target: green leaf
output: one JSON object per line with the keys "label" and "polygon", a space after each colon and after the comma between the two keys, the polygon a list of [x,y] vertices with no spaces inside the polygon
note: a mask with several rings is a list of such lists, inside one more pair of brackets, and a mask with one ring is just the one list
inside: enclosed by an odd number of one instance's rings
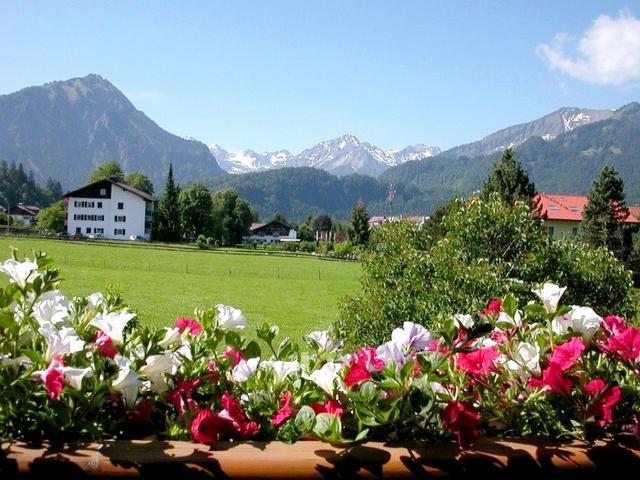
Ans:
{"label": "green leaf", "polygon": [[508,294],[503,301],[502,307],[505,313],[514,319],[517,309],[518,305],[516,298],[512,294]]}
{"label": "green leaf", "polygon": [[256,341],[252,340],[247,345],[244,350],[244,354],[249,358],[261,357],[261,350],[259,345]]}
{"label": "green leaf", "polygon": [[316,416],[314,411],[310,406],[304,405],[299,411],[294,421],[296,428],[302,435],[307,434],[313,431],[315,423]]}

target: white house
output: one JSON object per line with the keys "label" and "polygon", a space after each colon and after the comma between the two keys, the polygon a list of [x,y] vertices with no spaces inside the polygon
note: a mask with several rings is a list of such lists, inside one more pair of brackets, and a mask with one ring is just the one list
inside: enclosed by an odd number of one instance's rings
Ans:
{"label": "white house", "polygon": [[66,208],[66,221],[68,234],[98,235],[109,239],[126,240],[133,236],[149,240],[151,233],[153,205],[153,199],[151,195],[129,186],[110,179],[106,179],[85,186],[77,190],[67,193],[64,197]]}
{"label": "white house", "polygon": [[248,235],[244,236],[244,241],[250,243],[272,243],[297,241],[297,232],[287,224],[278,220],[274,220],[267,223],[254,223],[250,226]]}

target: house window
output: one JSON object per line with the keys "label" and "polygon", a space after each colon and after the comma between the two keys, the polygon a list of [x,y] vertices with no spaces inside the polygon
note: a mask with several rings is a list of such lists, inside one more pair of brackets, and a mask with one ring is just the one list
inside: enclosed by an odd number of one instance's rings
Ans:
{"label": "house window", "polygon": [[97,202],[97,208],[102,208],[102,202]]}
{"label": "house window", "polygon": [[548,235],[552,237],[554,236],[554,234],[555,230],[553,226],[549,226],[547,227]]}
{"label": "house window", "polygon": [[118,206],[117,208],[121,210],[124,209],[124,206],[123,202],[118,202]]}
{"label": "house window", "polygon": [[114,221],[117,222],[126,222],[126,216],[120,216],[116,215],[115,217],[114,215]]}
{"label": "house window", "polygon": [[100,191],[100,196],[106,196],[106,188],[101,188]]}
{"label": "house window", "polygon": [[104,233],[104,229],[102,228],[94,228],[94,233],[104,234],[102,233]]}
{"label": "house window", "polygon": [[78,234],[82,233],[81,232],[81,227],[76,227],[75,233]]}
{"label": "house window", "polygon": [[114,229],[114,235],[125,235],[125,229]]}
{"label": "house window", "polygon": [[91,233],[91,228],[89,227],[86,228],[86,233],[89,234]]}
{"label": "house window", "polygon": [[573,227],[572,229],[572,233],[574,236],[578,236],[578,227]]}

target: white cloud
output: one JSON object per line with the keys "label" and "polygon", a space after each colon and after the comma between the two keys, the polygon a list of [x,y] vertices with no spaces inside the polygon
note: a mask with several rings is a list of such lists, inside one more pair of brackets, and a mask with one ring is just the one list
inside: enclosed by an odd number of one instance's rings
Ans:
{"label": "white cloud", "polygon": [[573,41],[565,34],[558,34],[551,44],[543,44],[537,47],[537,53],[546,60],[551,70],[557,70],[574,78],[595,84],[623,86],[640,80],[640,20],[636,18],[627,12],[620,12],[616,19],[603,14],[596,18],[593,23],[578,42],[577,47],[578,54],[574,57],[565,53],[565,46]]}
{"label": "white cloud", "polygon": [[141,90],[137,91],[127,92],[127,97],[134,102],[137,102],[156,105],[163,103],[166,99],[166,95],[164,92],[153,90]]}

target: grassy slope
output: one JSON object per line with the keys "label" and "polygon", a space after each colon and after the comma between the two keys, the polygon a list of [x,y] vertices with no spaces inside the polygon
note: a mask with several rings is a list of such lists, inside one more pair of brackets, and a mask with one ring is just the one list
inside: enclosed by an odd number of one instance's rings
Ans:
{"label": "grassy slope", "polygon": [[[314,329],[326,328],[336,318],[340,299],[357,291],[361,268],[358,263],[331,262],[305,257],[285,258],[267,254],[255,255],[240,254],[236,251],[201,251],[185,248],[169,250],[143,244],[105,244],[93,242],[76,242],[42,239],[0,238],[0,260],[9,257],[9,245],[19,248],[19,256],[31,256],[31,249],[46,251],[61,269],[63,280],[61,288],[68,296],[89,294],[113,285],[120,289],[125,300],[138,315],[143,323],[167,326],[177,317],[191,315],[195,307],[213,306],[218,303],[225,303],[242,309],[253,327],[265,322],[280,325],[282,333],[296,339]],[[6,282],[0,277],[0,286]]]}

